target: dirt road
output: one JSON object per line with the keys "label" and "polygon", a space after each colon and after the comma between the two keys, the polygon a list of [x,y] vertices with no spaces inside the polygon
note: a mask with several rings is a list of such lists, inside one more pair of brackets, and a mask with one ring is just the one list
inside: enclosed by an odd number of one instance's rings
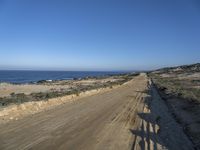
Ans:
{"label": "dirt road", "polygon": [[[155,124],[152,124],[141,119],[142,118],[141,113],[147,113],[150,111],[146,105],[146,100],[149,98],[145,91],[147,90],[148,80],[145,74],[135,77],[135,78],[127,84],[107,92],[79,99],[79,100],[62,105],[54,108],[17,121],[10,122],[9,124],[0,125],[0,149],[5,150],[16,149],[20,150],[27,149],[70,150],[93,150],[97,149],[101,150],[110,149],[115,150],[138,149],[162,149],[164,144],[156,138],[156,134],[160,128]],[[143,136],[139,136],[139,131],[143,127],[143,132],[147,132],[150,134],[142,133]],[[153,137],[153,141],[149,139]],[[143,138],[144,135],[148,136]]]}

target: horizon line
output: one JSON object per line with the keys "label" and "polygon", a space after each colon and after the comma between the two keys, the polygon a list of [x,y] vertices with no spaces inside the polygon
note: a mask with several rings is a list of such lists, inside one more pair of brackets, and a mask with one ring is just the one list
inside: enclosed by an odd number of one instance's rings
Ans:
{"label": "horizon line", "polygon": [[0,71],[53,71],[51,72],[55,71],[68,72],[134,72],[149,71],[147,70],[58,70],[54,69],[56,70],[50,69],[0,69]]}

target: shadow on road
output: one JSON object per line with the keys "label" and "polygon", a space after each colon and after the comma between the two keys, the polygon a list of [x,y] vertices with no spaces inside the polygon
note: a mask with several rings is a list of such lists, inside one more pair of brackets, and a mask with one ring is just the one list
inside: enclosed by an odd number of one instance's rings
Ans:
{"label": "shadow on road", "polygon": [[[139,92],[148,94],[148,95],[144,101],[145,103],[144,113],[139,113],[137,114],[140,119],[140,121],[139,126],[137,130],[130,129],[130,131],[133,135],[134,138],[132,146],[132,150],[140,149],[143,150],[155,150],[162,149],[164,146],[166,149],[166,146],[162,143],[160,138],[159,135],[160,130],[159,123],[159,116],[155,115],[152,111],[151,102],[150,91],[137,91]],[[149,89],[151,88],[149,85]]]}

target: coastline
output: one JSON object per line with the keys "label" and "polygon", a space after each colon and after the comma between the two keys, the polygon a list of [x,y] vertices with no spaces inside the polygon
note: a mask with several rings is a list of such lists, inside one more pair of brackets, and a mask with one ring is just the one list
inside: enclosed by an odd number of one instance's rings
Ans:
{"label": "coastline", "polygon": [[[18,85],[9,85],[15,92],[19,92],[20,88],[24,93],[14,93],[6,94],[8,95],[0,98],[0,123],[5,123],[13,120],[17,120],[26,116],[50,109],[56,106],[63,104],[67,102],[72,102],[80,98],[90,96],[99,93],[103,93],[110,90],[117,88],[127,83],[139,74],[128,74],[130,75],[112,76],[108,77],[99,79],[90,78],[78,80],[70,80],[51,82],[47,82],[39,84],[34,84],[24,85],[26,84]],[[25,89],[29,91],[29,94],[22,90]],[[1,90],[0,91],[5,93],[7,89],[4,87],[5,91]],[[38,94],[35,90],[41,91]],[[44,87],[49,90],[44,91]],[[0,89],[2,89],[2,86],[0,86]],[[41,92],[43,88],[44,92]],[[8,89],[8,85],[7,86]]]}
{"label": "coastline", "polygon": [[0,83],[20,84],[30,84],[44,82],[48,81],[52,82],[68,80],[75,80],[79,79],[79,80],[83,79],[92,78],[99,78],[113,76],[118,75],[122,75],[130,73],[135,73],[135,70],[134,72],[118,71],[48,71],[20,70],[0,70]]}

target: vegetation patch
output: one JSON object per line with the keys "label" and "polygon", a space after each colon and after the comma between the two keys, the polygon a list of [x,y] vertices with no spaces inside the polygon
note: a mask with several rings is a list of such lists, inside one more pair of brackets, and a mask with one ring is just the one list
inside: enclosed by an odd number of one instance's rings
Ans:
{"label": "vegetation patch", "polygon": [[[33,93],[27,95],[23,93],[17,93],[19,94],[13,93],[11,93],[10,96],[0,98],[0,105],[1,107],[5,107],[11,104],[21,104],[26,102],[37,101],[47,100],[53,98],[65,96],[74,94],[78,97],[80,93],[83,92],[96,89],[102,88],[106,88],[108,87],[112,89],[113,87],[117,85],[121,85],[129,81],[139,74],[128,74],[126,75],[122,75],[116,76],[116,79],[118,80],[104,82],[102,83],[97,83],[86,85],[78,85],[75,87],[68,89],[70,90],[65,90],[63,89],[58,91],[52,88],[51,90],[47,92],[43,92]],[[40,81],[39,85],[45,83],[46,85],[46,81]]]}
{"label": "vegetation patch", "polygon": [[160,75],[156,74],[149,74],[149,75],[152,79],[154,83],[157,87],[159,90],[176,97],[181,98],[188,99],[190,101],[196,101],[200,102],[200,88],[194,88],[195,86],[199,86],[200,84],[199,82],[195,82],[192,80],[185,79],[181,79],[174,77],[170,77],[164,78],[166,77],[161,77]]}

